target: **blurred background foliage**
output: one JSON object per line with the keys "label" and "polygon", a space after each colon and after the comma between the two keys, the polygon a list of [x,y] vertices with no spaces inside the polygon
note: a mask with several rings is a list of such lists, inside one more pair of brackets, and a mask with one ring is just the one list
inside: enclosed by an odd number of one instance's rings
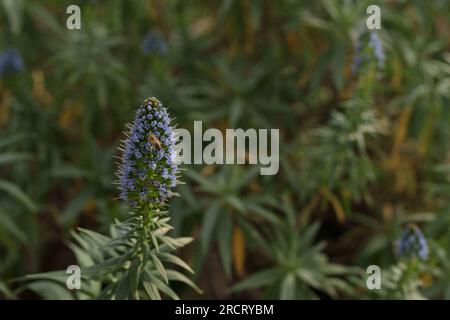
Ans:
{"label": "blurred background foliage", "polygon": [[[374,298],[365,285],[366,267],[372,264],[380,265],[388,287],[375,297],[450,299],[450,63],[449,40],[450,2],[445,0],[349,1],[328,0],[314,1],[180,1],[123,1],[117,0],[53,1],[0,0],[0,248],[0,296],[11,298],[71,298],[57,286],[41,283],[24,290],[14,280],[24,274],[63,269],[76,261],[67,244],[72,230],[79,226],[105,232],[111,222],[124,217],[126,208],[116,199],[118,192],[114,185],[117,150],[126,123],[131,121],[136,107],[148,96],[156,96],[167,106],[181,128],[192,129],[193,120],[204,120],[203,128],[280,128],[280,170],[276,176],[260,176],[257,167],[239,165],[185,165],[184,184],[178,187],[181,197],[172,200],[170,211],[175,235],[194,236],[195,242],[178,253],[194,267],[196,284],[205,292],[201,295],[186,287],[177,288],[183,298]],[[384,70],[371,80],[351,72],[356,39],[365,27],[367,5],[380,4],[383,28],[378,32],[386,56]],[[421,226],[430,247],[430,255],[400,292],[395,291],[404,280],[405,265],[397,262],[394,246],[404,224],[412,221]],[[81,7],[82,31],[66,30],[66,7],[73,3]],[[367,86],[364,81],[371,81],[371,100],[355,98],[357,88]]]}

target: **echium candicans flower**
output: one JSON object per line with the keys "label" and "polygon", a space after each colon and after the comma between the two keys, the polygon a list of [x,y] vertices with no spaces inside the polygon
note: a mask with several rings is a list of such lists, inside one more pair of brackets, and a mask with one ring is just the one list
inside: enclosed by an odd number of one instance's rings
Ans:
{"label": "echium candicans flower", "polygon": [[380,69],[384,67],[385,57],[381,41],[376,31],[371,31],[362,33],[356,41],[354,51],[352,67],[352,72],[356,73],[362,64],[366,62],[376,60],[377,64]]}
{"label": "echium candicans flower", "polygon": [[[166,109],[156,98],[152,97],[145,100],[136,111],[133,123],[128,126],[127,138],[121,148],[123,152],[121,166],[118,173],[120,180],[121,198],[127,202],[130,207],[131,218],[122,221],[116,221],[110,227],[110,236],[106,237],[91,230],[80,230],[75,237],[77,244],[72,247],[76,249],[77,256],[90,257],[95,263],[85,267],[83,274],[83,281],[99,283],[100,290],[88,290],[88,296],[98,299],[161,299],[161,292],[174,299],[180,299],[170,287],[173,281],[183,281],[201,294],[200,289],[184,275],[183,270],[173,270],[171,265],[176,265],[189,272],[193,273],[192,269],[171,251],[182,247],[193,240],[185,237],[174,238],[167,234],[173,228],[169,223],[170,219],[164,209],[168,198],[173,195],[171,190],[177,183],[177,165],[179,161],[175,144],[177,137]],[[44,274],[36,275],[35,279],[53,279],[54,273],[49,278]],[[65,275],[65,270],[60,272]],[[78,294],[74,293],[78,299]]]}
{"label": "echium candicans flower", "polygon": [[369,47],[373,49],[373,53],[378,62],[378,66],[381,68],[384,67],[384,63],[385,59],[384,52],[382,46],[381,41],[377,33],[373,31],[371,33],[370,31],[369,42]]}
{"label": "echium candicans flower", "polygon": [[152,54],[159,55],[164,55],[168,53],[168,48],[167,44],[163,38],[159,33],[155,32],[149,32],[143,39],[141,44],[141,48],[144,53],[148,55]]}
{"label": "echium candicans flower", "polygon": [[16,50],[12,49],[7,49],[0,53],[0,76],[4,76],[10,74],[18,73],[24,69],[24,64],[21,56]]}
{"label": "echium candicans flower", "polygon": [[417,257],[425,261],[428,257],[429,250],[427,241],[419,227],[414,224],[408,224],[403,231],[401,236],[398,241],[397,252],[398,257],[407,257],[405,258],[413,257]]}
{"label": "echium candicans flower", "polygon": [[140,207],[159,208],[163,206],[167,199],[173,195],[171,189],[177,185],[177,165],[175,159],[175,142],[174,133],[169,116],[166,109],[157,98],[152,97],[145,100],[143,104],[136,110],[134,122],[129,127],[128,136],[122,147],[123,153],[121,167],[119,171],[120,185],[121,192],[120,197],[132,207]]}

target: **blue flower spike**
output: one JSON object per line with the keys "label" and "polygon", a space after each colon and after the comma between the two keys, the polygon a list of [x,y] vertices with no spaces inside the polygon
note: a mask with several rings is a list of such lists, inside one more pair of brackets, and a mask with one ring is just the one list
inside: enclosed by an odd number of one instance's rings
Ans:
{"label": "blue flower spike", "polygon": [[0,77],[17,73],[21,72],[24,68],[24,64],[21,56],[16,50],[12,49],[7,49],[0,53]]}
{"label": "blue flower spike", "polygon": [[353,60],[351,68],[353,74],[356,74],[363,64],[368,63],[372,61],[376,61],[378,69],[383,69],[385,62],[385,57],[381,41],[376,31],[370,31],[369,33],[365,32],[361,34],[358,38],[355,43]]}
{"label": "blue flower spike", "polygon": [[178,184],[178,170],[175,157],[175,144],[174,129],[166,109],[158,99],[152,97],[145,100],[136,112],[134,121],[129,127],[129,131],[121,149],[123,153],[121,166],[119,170],[120,198],[126,202],[129,206],[135,209],[149,208],[154,209],[162,208],[173,194],[172,189]]}
{"label": "blue flower spike", "polygon": [[162,56],[167,54],[169,50],[166,42],[162,36],[159,33],[155,32],[149,32],[143,39],[141,44],[141,48],[144,54],[149,55],[158,55]]}
{"label": "blue flower spike", "polygon": [[418,226],[414,224],[408,224],[403,231],[401,236],[398,241],[397,254],[400,257],[410,258],[413,257],[417,257],[422,260],[427,260],[429,252],[428,244],[426,239],[422,232]]}
{"label": "blue flower spike", "polygon": [[384,65],[385,57],[380,38],[376,32],[371,32],[369,38],[369,47],[373,49],[373,53],[378,63],[378,67],[383,69]]}

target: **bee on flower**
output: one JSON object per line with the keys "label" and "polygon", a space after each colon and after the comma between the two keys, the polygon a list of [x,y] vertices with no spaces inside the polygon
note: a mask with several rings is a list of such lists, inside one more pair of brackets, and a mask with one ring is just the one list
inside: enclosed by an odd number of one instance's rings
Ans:
{"label": "bee on flower", "polygon": [[123,153],[121,167],[119,171],[121,198],[128,203],[131,207],[144,206],[161,207],[174,193],[170,190],[177,185],[177,166],[174,160],[174,155],[175,140],[173,137],[173,128],[166,109],[157,98],[153,98],[146,99],[136,112],[134,121],[130,128],[129,134],[122,147]]}

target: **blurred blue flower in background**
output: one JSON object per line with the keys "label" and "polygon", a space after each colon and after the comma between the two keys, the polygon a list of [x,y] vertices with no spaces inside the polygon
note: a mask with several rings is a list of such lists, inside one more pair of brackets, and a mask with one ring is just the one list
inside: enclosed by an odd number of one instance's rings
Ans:
{"label": "blurred blue flower in background", "polygon": [[354,52],[351,68],[352,74],[356,74],[357,71],[363,59],[362,58],[361,53],[363,45],[360,39],[357,39],[355,43],[354,48],[355,54]]}
{"label": "blurred blue flower in background", "polygon": [[[362,63],[366,61],[371,61],[372,59],[376,59],[379,68],[381,69],[384,67],[385,57],[381,41],[378,35],[375,31],[370,31],[368,39],[366,32],[362,33],[358,38],[355,43],[354,49],[355,53],[353,57],[353,62],[351,68],[353,74],[356,74]],[[366,52],[369,47],[370,52]]]}
{"label": "blurred blue flower in background", "polygon": [[0,53],[0,76],[4,76],[10,74],[18,73],[24,69],[24,64],[21,56],[16,50],[12,49],[7,49]]}
{"label": "blurred blue flower in background", "polygon": [[149,54],[160,55],[164,55],[168,53],[168,47],[166,42],[160,34],[156,32],[149,32],[143,39],[141,45],[142,50],[144,54],[151,55]]}
{"label": "blurred blue flower in background", "polygon": [[428,245],[427,241],[422,232],[415,224],[410,224],[405,227],[399,240],[398,239],[397,255],[400,257],[418,257],[423,260],[427,260],[429,252]]}
{"label": "blurred blue flower in background", "polygon": [[372,32],[370,33],[369,42],[369,46],[373,49],[376,60],[377,58],[379,68],[383,68],[384,66],[385,57],[384,54],[380,38],[376,32]]}

